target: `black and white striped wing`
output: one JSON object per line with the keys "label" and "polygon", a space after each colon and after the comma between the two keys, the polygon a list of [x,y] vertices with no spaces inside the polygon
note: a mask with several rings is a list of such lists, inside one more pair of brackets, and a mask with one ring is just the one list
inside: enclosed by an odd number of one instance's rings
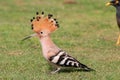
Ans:
{"label": "black and white striped wing", "polygon": [[65,51],[61,50],[57,53],[57,54],[49,58],[51,59],[49,59],[50,61],[51,62],[59,66],[68,67],[74,67],[83,68],[81,69],[89,68],[87,66],[81,63],[74,58],[68,55]]}

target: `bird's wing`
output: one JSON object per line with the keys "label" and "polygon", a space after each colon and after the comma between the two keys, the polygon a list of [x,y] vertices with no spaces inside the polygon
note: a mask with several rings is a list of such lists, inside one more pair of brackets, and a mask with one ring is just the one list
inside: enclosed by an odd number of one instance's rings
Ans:
{"label": "bird's wing", "polygon": [[61,50],[57,53],[57,54],[49,58],[51,59],[49,59],[50,61],[51,62],[59,66],[66,67],[73,67],[85,69],[88,70],[86,69],[91,69],[89,68],[85,65],[79,62],[79,61],[72,57],[68,55],[65,51]]}

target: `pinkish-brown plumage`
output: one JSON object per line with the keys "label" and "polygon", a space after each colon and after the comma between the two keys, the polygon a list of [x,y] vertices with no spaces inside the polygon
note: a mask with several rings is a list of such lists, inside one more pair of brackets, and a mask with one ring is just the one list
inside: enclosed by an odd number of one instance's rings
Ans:
{"label": "pinkish-brown plumage", "polygon": [[48,60],[51,56],[56,55],[57,52],[59,52],[60,48],[57,47],[50,38],[51,37],[47,36],[45,37],[41,37],[39,38],[42,46],[42,49],[44,57]]}

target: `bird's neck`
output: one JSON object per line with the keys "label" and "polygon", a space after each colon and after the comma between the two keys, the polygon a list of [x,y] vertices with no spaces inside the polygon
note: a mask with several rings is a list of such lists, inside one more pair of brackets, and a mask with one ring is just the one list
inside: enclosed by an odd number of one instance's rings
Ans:
{"label": "bird's neck", "polygon": [[56,52],[58,52],[60,50],[54,43],[51,39],[50,36],[44,36],[46,37],[41,37],[39,38],[41,43],[43,53],[44,57],[51,51]]}

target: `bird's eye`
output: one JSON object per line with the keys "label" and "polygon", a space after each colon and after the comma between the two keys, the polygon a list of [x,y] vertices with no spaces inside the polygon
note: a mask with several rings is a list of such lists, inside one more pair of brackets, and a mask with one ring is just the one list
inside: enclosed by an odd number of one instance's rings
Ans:
{"label": "bird's eye", "polygon": [[42,34],[43,34],[43,32],[39,32]]}

